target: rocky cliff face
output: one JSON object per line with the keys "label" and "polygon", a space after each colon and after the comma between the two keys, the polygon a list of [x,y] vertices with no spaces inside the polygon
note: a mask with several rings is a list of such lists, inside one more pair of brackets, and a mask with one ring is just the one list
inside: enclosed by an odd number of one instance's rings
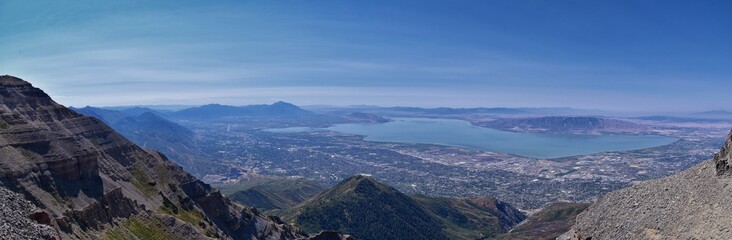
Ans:
{"label": "rocky cliff face", "polygon": [[732,161],[729,159],[732,159],[732,132],[730,132],[728,139],[719,153],[715,154],[714,159],[716,170],[717,175],[722,176],[732,176]]}
{"label": "rocky cliff face", "polygon": [[277,219],[265,216],[252,209],[235,204],[214,189],[184,171],[161,154],[140,148],[117,133],[99,120],[81,115],[56,103],[41,90],[22,80],[11,76],[0,76],[0,185],[21,195],[43,212],[27,218],[51,228],[55,237],[92,239],[101,238],[201,239],[211,237],[229,239],[293,239],[301,237],[290,227]]}
{"label": "rocky cliff face", "polygon": [[707,161],[680,173],[664,178],[645,182],[608,194],[577,217],[577,223],[571,230],[560,237],[560,239],[721,239],[732,239],[732,229],[729,225],[732,219],[732,178],[729,173],[730,151],[732,147],[732,133],[719,154],[715,155],[714,160]]}

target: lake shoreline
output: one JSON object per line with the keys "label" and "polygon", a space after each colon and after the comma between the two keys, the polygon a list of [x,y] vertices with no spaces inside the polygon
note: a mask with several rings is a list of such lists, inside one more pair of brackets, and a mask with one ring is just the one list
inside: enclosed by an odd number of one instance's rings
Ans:
{"label": "lake shoreline", "polygon": [[467,121],[455,119],[425,118],[392,118],[393,121],[382,123],[353,123],[339,124],[326,128],[297,127],[274,129],[265,129],[264,131],[279,133],[291,133],[315,131],[328,131],[363,136],[364,141],[392,143],[418,143],[470,148],[478,150],[496,152],[538,159],[551,159],[604,152],[619,151],[629,151],[666,145],[678,141],[675,137],[656,135],[624,135],[620,134],[608,135],[587,135],[544,133],[530,133],[505,131],[476,126]]}

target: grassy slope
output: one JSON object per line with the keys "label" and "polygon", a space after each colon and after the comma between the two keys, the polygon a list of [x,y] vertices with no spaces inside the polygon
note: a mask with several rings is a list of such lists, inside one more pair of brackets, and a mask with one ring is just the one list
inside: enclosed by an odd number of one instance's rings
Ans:
{"label": "grassy slope", "polygon": [[565,232],[568,231],[575,222],[576,216],[587,208],[590,204],[580,203],[554,203],[548,205],[538,212],[529,217],[527,221],[513,229],[510,233],[499,236],[499,239],[554,239]]}
{"label": "grassy slope", "polygon": [[450,239],[478,239],[486,237],[491,237],[507,231],[501,228],[500,223],[495,211],[484,207],[479,206],[465,199],[440,198],[423,196],[412,196],[415,200],[432,214],[437,219],[443,223],[443,230]]}
{"label": "grassy slope", "polygon": [[390,187],[379,183],[369,178],[360,176],[350,178],[334,188],[324,192],[286,212],[283,217],[305,231],[311,233],[321,230],[335,230],[351,234],[358,239],[448,239],[442,231],[441,223],[433,217],[423,208],[413,200]]}
{"label": "grassy slope", "polygon": [[325,188],[311,181],[303,179],[269,179],[265,180],[246,181],[238,184],[232,184],[216,185],[221,188],[222,193],[226,194],[234,200],[245,205],[255,207],[262,210],[288,209],[325,190]]}

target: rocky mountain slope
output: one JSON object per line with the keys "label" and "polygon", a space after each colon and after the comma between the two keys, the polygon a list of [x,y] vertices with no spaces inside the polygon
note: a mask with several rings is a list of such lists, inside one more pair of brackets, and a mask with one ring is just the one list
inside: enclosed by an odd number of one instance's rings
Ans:
{"label": "rocky mountain slope", "polygon": [[46,215],[32,203],[26,200],[20,195],[3,187],[0,187],[0,235],[4,239],[49,239],[57,237],[56,230],[46,224],[47,220]]}
{"label": "rocky mountain slope", "polygon": [[715,155],[713,160],[707,161],[687,170],[665,178],[644,182],[637,185],[609,193],[578,216],[576,225],[568,232],[562,235],[561,239],[724,239],[732,239],[732,228],[729,224],[732,220],[732,175],[730,165],[732,154],[732,132],[719,153]]}
{"label": "rocky mountain slope", "polygon": [[283,214],[284,218],[307,232],[312,232],[320,229],[333,230],[349,233],[359,239],[474,239],[486,237],[505,232],[511,227],[524,219],[525,215],[509,205],[491,198],[475,199],[459,199],[435,198],[423,196],[409,197],[388,186],[378,182],[372,178],[363,176],[354,176],[302,203]]}
{"label": "rocky mountain slope", "polygon": [[[31,220],[52,229],[53,235],[66,239],[205,239],[210,237],[228,239],[291,239],[302,238],[293,228],[278,219],[262,215],[254,209],[235,204],[214,189],[184,171],[160,153],[143,149],[129,141],[99,120],[81,115],[56,103],[41,90],[20,79],[10,76],[0,76],[0,185],[20,195],[41,210],[17,221]],[[12,221],[12,216],[27,214],[21,211],[32,207],[24,207],[1,217],[3,222]]]}

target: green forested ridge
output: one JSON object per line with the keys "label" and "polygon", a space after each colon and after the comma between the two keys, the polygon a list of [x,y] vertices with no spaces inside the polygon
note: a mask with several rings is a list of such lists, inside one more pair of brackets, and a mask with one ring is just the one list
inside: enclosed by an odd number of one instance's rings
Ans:
{"label": "green forested ridge", "polygon": [[229,191],[233,192],[228,196],[236,201],[245,205],[255,207],[261,210],[269,210],[288,209],[323,191],[325,188],[312,181],[301,179],[272,179],[260,181],[250,185],[238,185],[242,187],[233,191],[231,186]]}
{"label": "green forested ridge", "polygon": [[493,236],[506,232],[508,228],[523,220],[525,216],[517,210],[509,205],[491,198],[473,199],[456,199],[421,196],[409,197],[388,186],[378,182],[372,178],[363,176],[354,176],[283,213],[283,218],[293,223],[304,231],[311,233],[320,230],[334,230],[350,234],[359,239],[474,239]]}

